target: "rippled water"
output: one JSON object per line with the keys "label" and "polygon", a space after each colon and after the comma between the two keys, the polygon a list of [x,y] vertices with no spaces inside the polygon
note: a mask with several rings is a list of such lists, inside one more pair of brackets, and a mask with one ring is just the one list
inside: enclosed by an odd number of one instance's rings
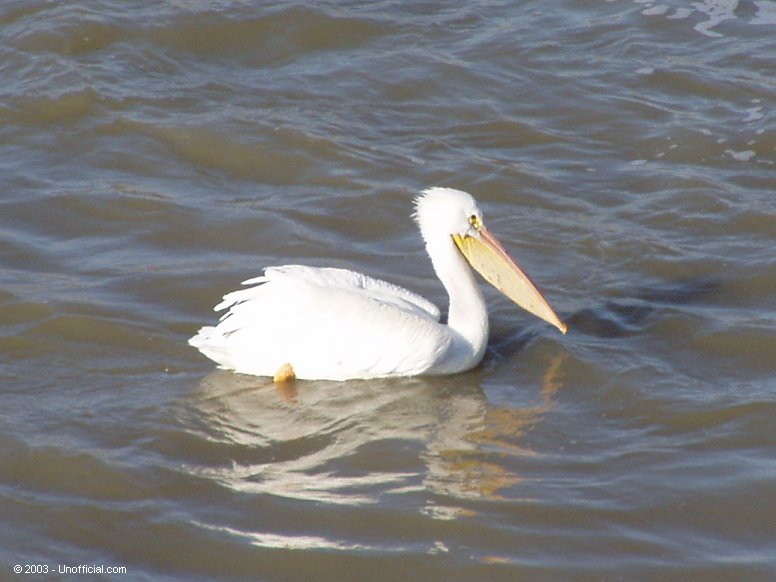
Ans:
{"label": "rippled water", "polygon": [[[445,580],[770,580],[776,578],[776,258],[776,11],[769,1],[498,3],[338,3],[154,2],[18,0],[0,7],[0,372],[3,412],[0,428],[0,579],[14,579],[13,565],[46,565],[50,573],[36,579],[85,579],[57,569],[81,564],[127,568],[125,575],[94,574],[88,579]],[[199,326],[215,320],[211,306],[265,265],[293,262],[354,268],[407,286],[445,304],[409,215],[412,194],[429,185],[455,186],[477,195],[489,225],[538,283],[571,330],[564,337],[487,288],[494,334],[483,366],[462,376],[344,383],[302,382],[280,390],[265,380],[219,372],[185,342]]]}

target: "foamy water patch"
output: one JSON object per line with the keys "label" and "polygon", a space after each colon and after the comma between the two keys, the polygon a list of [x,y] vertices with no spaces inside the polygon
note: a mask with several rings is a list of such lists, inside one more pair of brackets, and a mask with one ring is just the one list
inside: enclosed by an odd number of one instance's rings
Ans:
{"label": "foamy water patch", "polygon": [[729,155],[734,159],[738,161],[748,161],[756,156],[756,152],[751,150],[737,151],[730,149],[726,149],[725,153]]}
{"label": "foamy water patch", "polygon": [[755,1],[754,3],[758,11],[751,21],[751,24],[760,25],[776,25],[776,3],[769,1]]}
{"label": "foamy water patch", "polygon": [[736,18],[735,11],[739,3],[738,0],[706,0],[703,2],[694,2],[693,7],[699,12],[707,16],[708,20],[699,23],[694,26],[695,30],[707,36],[718,37],[724,36],[713,29],[723,22],[728,20],[732,20]]}
{"label": "foamy water patch", "polygon": [[[720,37],[725,36],[716,29],[726,21],[736,20],[747,22],[751,24],[762,26],[776,26],[776,3],[767,1],[757,1],[753,3],[756,7],[756,11],[753,16],[742,16],[737,13],[741,0],[707,0],[692,2],[689,7],[684,5],[672,6],[667,3],[656,2],[649,0],[633,0],[636,4],[644,6],[640,13],[645,16],[656,16],[663,17],[669,20],[689,20],[702,19],[693,26],[694,30],[708,37]],[[612,2],[617,0],[608,0]]]}

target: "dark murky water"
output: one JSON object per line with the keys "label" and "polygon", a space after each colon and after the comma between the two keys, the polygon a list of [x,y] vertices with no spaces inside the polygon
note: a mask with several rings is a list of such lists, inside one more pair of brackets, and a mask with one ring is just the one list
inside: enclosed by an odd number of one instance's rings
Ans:
{"label": "dark murky water", "polygon": [[[776,11],[768,1],[528,3],[287,3],[268,8],[243,2],[20,1],[0,7],[0,371],[3,411],[0,427],[0,578],[176,580],[247,579],[286,580],[772,580],[776,574],[776,258]],[[400,283],[444,303],[409,213],[412,194],[429,185],[455,186],[477,195],[490,226],[527,269],[571,328],[566,337],[524,314],[489,288],[493,339],[482,367],[456,377],[340,383],[303,382],[281,391],[265,380],[218,372],[185,342],[200,325],[214,321],[211,308],[223,294],[267,265],[293,262],[350,267]],[[84,565],[126,568],[126,575],[59,574],[59,567]],[[14,577],[13,566],[38,564],[50,573]]]}

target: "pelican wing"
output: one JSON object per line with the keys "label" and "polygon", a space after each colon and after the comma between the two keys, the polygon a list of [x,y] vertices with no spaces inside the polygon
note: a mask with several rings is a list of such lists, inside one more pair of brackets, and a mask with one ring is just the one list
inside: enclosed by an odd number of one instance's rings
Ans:
{"label": "pelican wing", "polygon": [[[348,291],[361,292],[373,299],[420,316],[430,317],[435,321],[440,321],[440,311],[437,306],[423,297],[404,288],[351,270],[336,268],[320,268],[301,265],[284,265],[265,268],[264,275],[244,281],[242,285],[257,285],[262,283],[275,282],[279,284],[303,283],[320,287]],[[250,299],[259,288],[254,287],[247,289],[233,292],[226,295],[221,303],[215,306],[214,311],[226,309],[237,303]]]}
{"label": "pelican wing", "polygon": [[450,330],[438,323],[439,310],[425,299],[400,287],[350,271],[291,265],[267,268],[263,276],[244,282],[254,286],[228,294],[216,308],[228,310],[217,326],[204,328],[189,342],[223,367],[250,374],[272,376],[283,363],[290,363],[298,378],[339,379],[421,374],[429,369],[446,353],[452,341]]}

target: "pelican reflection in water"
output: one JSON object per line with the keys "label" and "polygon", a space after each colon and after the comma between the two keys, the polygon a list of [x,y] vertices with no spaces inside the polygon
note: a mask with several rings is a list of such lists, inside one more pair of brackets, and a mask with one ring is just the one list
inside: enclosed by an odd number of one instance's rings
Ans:
{"label": "pelican reflection in water", "polygon": [[435,187],[426,190],[415,199],[415,217],[434,269],[450,297],[447,323],[440,323],[440,310],[426,299],[399,286],[349,270],[291,265],[267,267],[263,275],[243,282],[250,287],[227,294],[214,310],[226,310],[217,325],[203,327],[188,342],[223,368],[250,375],[273,377],[277,382],[291,378],[340,380],[402,376],[453,374],[473,368],[482,360],[488,340],[489,326],[486,304],[470,267],[474,268],[491,284],[523,308],[565,332],[566,328],[536,287],[485,226],[481,210],[471,195],[459,190]]}
{"label": "pelican reflection in water", "polygon": [[[511,489],[531,476],[523,473],[525,460],[542,454],[524,437],[542,424],[556,405],[564,382],[566,355],[560,348],[553,353],[542,353],[519,380],[508,370],[488,375],[488,383],[497,382],[497,393],[515,395],[493,403],[480,383],[486,376],[474,373],[460,377],[358,380],[344,384],[324,382],[274,384],[272,380],[213,370],[181,406],[181,415],[194,420],[186,425],[195,428],[188,433],[201,455],[183,468],[241,493],[302,500],[340,507],[377,504],[406,495],[414,507],[420,489],[421,512],[444,520],[470,514],[475,507],[463,500],[492,499],[519,494]],[[292,401],[276,389],[299,389]],[[375,450],[392,452],[386,455],[375,455]]]}

